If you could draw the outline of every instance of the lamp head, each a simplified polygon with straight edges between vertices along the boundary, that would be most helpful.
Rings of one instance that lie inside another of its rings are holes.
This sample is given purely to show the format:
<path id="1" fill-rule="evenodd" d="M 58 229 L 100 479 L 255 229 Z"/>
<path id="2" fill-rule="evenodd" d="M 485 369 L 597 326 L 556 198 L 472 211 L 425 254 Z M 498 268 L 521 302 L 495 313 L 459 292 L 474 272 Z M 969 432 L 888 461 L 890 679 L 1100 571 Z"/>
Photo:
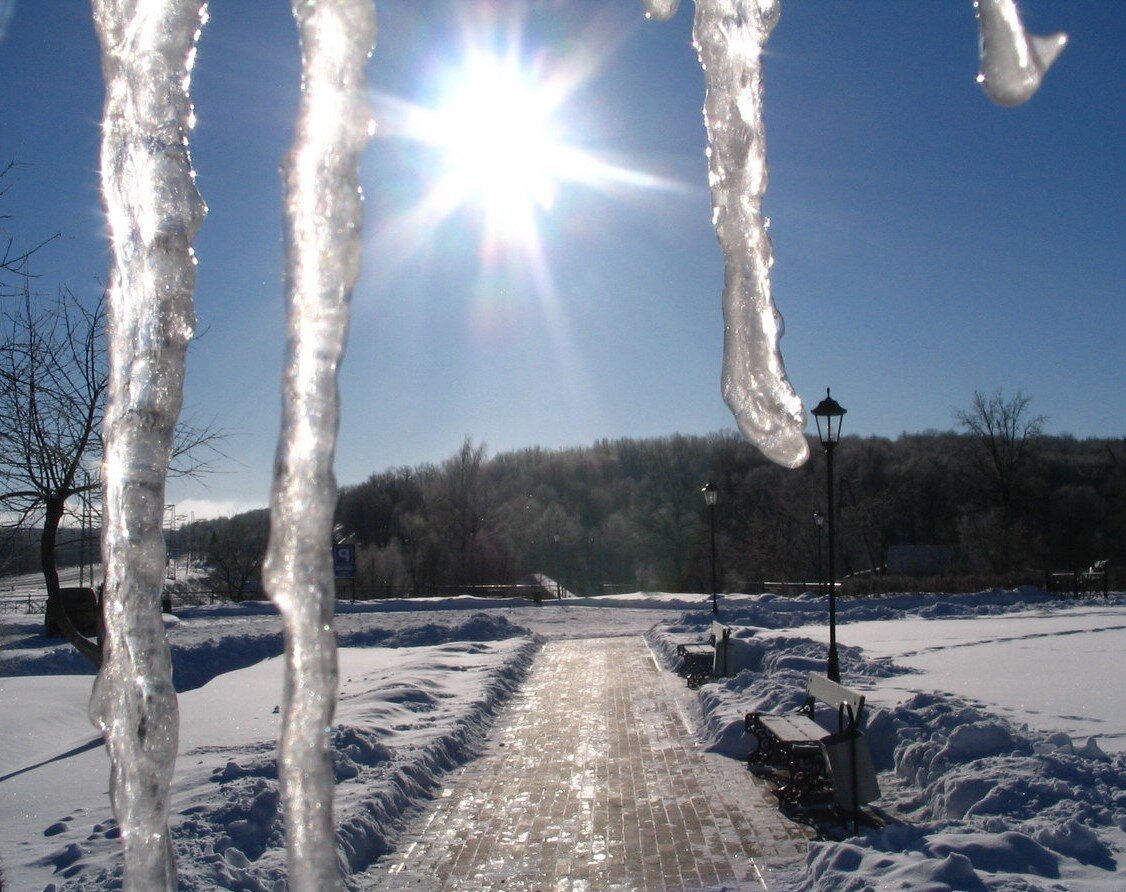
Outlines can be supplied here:
<path id="1" fill-rule="evenodd" d="M 817 425 L 819 439 L 823 448 L 830 449 L 839 442 L 841 421 L 847 410 L 831 397 L 830 391 L 827 387 L 827 396 L 811 410 Z"/>

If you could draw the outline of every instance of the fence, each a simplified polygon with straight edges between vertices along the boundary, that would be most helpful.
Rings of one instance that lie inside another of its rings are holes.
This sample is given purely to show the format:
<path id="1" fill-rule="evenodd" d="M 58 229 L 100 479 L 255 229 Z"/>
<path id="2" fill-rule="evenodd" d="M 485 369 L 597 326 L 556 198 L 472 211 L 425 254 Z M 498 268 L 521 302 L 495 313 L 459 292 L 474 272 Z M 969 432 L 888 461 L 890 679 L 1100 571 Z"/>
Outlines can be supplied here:
<path id="1" fill-rule="evenodd" d="M 33 614 L 44 614 L 46 610 L 46 594 L 29 592 L 25 594 L 0 596 L 0 614 L 14 614 L 18 613 Z"/>
<path id="2" fill-rule="evenodd" d="M 1074 597 L 1078 597 L 1082 594 L 1101 594 L 1105 597 L 1109 596 L 1110 586 L 1108 566 L 1104 564 L 1084 571 L 1045 571 L 1045 590 L 1056 592 L 1070 592 Z"/>

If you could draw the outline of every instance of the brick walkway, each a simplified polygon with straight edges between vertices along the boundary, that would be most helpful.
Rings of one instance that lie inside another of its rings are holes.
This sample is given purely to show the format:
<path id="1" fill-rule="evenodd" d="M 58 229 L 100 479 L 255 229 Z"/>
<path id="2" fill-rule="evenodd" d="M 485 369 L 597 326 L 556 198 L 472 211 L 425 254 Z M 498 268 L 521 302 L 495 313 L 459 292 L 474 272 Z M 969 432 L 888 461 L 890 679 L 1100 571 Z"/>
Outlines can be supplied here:
<path id="1" fill-rule="evenodd" d="M 366 888 L 433 890 L 640 890 L 761 889 L 770 887 L 770 868 L 804 858 L 806 832 L 780 816 L 773 795 L 736 760 L 700 752 L 681 713 L 683 683 L 659 671 L 643 640 L 635 637 L 552 641 L 545 644 L 523 688 L 499 717 L 483 755 L 453 775 L 435 805 L 408 831 L 397 852 L 368 872 L 361 882 Z"/>

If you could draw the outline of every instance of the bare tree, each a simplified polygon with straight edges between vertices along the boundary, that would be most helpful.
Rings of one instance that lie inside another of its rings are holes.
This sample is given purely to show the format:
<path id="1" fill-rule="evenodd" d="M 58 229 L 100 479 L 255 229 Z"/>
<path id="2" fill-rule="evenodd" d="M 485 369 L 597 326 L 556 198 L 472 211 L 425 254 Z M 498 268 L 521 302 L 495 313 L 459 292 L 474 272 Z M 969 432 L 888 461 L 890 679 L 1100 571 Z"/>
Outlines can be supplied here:
<path id="1" fill-rule="evenodd" d="M 981 392 L 975 392 L 972 407 L 968 410 L 956 410 L 953 416 L 972 435 L 979 447 L 976 452 L 979 466 L 994 492 L 998 505 L 1006 515 L 1012 511 L 1014 494 L 1019 474 L 1026 464 L 1035 441 L 1042 435 L 1046 417 L 1041 415 L 1031 416 L 1029 409 L 1031 399 L 1018 390 L 1014 396 L 1007 399 L 1000 387 L 988 398 Z"/>
<path id="2" fill-rule="evenodd" d="M 971 458 L 984 487 L 990 494 L 991 507 L 977 514 L 965 514 L 960 523 L 961 537 L 971 555 L 981 559 L 995 572 L 1012 570 L 1028 560 L 1037 551 L 1035 531 L 1015 515 L 1016 500 L 1020 490 L 1021 475 L 1025 474 L 1036 442 L 1041 437 L 1046 417 L 1030 413 L 1030 398 L 1019 391 L 1007 398 L 999 387 L 990 397 L 976 391 L 970 410 L 955 410 L 955 417 L 970 434 L 973 445 Z"/>
<path id="3" fill-rule="evenodd" d="M 40 525 L 40 561 L 47 591 L 47 625 L 59 627 L 74 646 L 96 665 L 100 664 L 100 646 L 79 633 L 62 607 L 55 549 L 59 528 L 67 513 L 68 502 L 78 496 L 96 505 L 101 500 L 100 466 L 103 452 L 101 434 L 108 375 L 105 350 L 105 315 L 104 294 L 88 304 L 64 288 L 54 300 L 42 302 L 31 290 L 26 276 L 19 301 L 0 316 L 0 512 L 13 527 Z M 208 454 L 216 452 L 220 431 L 186 425 L 178 429 L 174 462 L 182 474 L 197 475 L 208 469 Z"/>
<path id="4" fill-rule="evenodd" d="M 25 278 L 22 297 L 16 308 L 4 314 L 4 339 L 0 346 L 0 444 L 0 504 L 18 527 L 41 518 L 40 559 L 48 594 L 47 623 L 58 626 L 83 654 L 98 663 L 98 646 L 79 634 L 61 606 L 55 550 L 58 529 L 65 515 L 67 500 L 87 492 L 97 485 L 84 470 L 84 464 L 100 456 L 100 431 L 106 381 L 104 354 L 104 317 L 102 297 L 89 308 L 66 290 L 43 309 L 37 308 Z"/>
<path id="5" fill-rule="evenodd" d="M 60 238 L 60 233 L 55 233 L 28 247 L 17 247 L 15 239 L 0 225 L 0 298 L 18 296 L 21 292 L 21 283 L 25 281 L 27 276 L 27 262 L 32 255 L 50 242 Z M 3 183 L 17 166 L 16 162 L 8 162 L 0 171 L 0 199 L 6 194 L 8 187 Z M 8 220 L 10 215 L 0 214 L 0 221 Z"/>
<path id="6" fill-rule="evenodd" d="M 222 522 L 211 524 L 205 522 L 201 525 L 206 537 L 203 548 L 204 556 L 212 571 L 212 578 L 224 587 L 233 600 L 240 601 L 246 598 L 252 586 L 256 592 L 260 592 L 260 575 L 268 538 L 269 524 L 268 510 L 260 510 L 246 513 Z"/>

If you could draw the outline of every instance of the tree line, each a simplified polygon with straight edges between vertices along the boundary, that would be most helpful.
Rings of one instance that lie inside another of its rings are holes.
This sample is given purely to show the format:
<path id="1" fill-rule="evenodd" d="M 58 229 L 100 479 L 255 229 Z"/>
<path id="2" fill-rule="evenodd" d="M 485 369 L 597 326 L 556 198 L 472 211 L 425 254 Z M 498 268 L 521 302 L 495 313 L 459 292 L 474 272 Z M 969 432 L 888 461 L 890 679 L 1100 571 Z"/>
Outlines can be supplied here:
<path id="1" fill-rule="evenodd" d="M 488 457 L 485 446 L 467 439 L 456 455 L 439 464 L 389 469 L 340 490 L 336 538 L 356 544 L 359 594 L 422 592 L 441 586 L 509 584 L 541 572 L 579 593 L 595 593 L 616 586 L 631 590 L 711 591 L 710 516 L 700 489 L 709 480 L 717 487 L 716 536 L 718 588 L 746 592 L 767 581 L 817 582 L 823 572 L 826 544 L 814 516 L 825 511 L 826 472 L 819 443 L 812 441 L 813 459 L 798 470 L 778 468 L 733 432 L 712 435 L 606 440 L 584 447 L 555 450 L 534 447 Z M 1044 436 L 1023 395 L 1009 398 L 976 396 L 974 408 L 958 415 L 963 430 L 884 437 L 845 437 L 836 450 L 838 576 L 876 579 L 889 572 L 888 551 L 915 557 L 897 572 L 961 578 L 976 586 L 1042 582 L 1044 569 L 1081 569 L 1102 558 L 1121 566 L 1126 528 L 1126 440 Z M 265 511 L 197 524 L 193 536 L 233 585 L 252 578 L 268 531 Z"/>

